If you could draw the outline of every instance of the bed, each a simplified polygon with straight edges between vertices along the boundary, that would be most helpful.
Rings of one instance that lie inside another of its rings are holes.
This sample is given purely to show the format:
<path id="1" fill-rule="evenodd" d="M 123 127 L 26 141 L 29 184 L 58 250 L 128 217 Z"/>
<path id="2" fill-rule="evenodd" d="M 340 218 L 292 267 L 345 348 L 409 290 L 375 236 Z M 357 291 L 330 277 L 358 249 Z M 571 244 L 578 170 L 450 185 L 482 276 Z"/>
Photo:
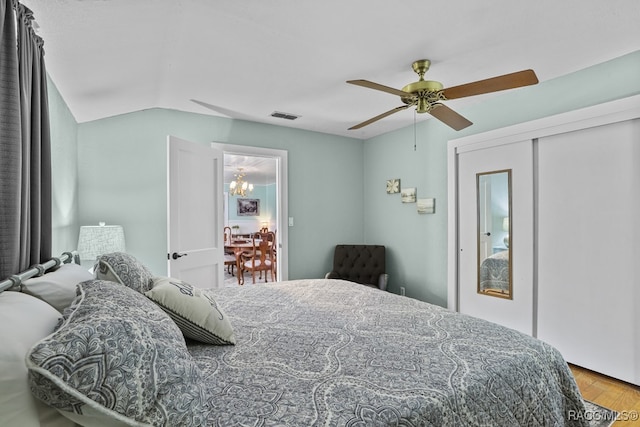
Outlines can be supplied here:
<path id="1" fill-rule="evenodd" d="M 509 293 L 510 290 L 509 285 L 509 250 L 504 250 L 491 255 L 483 260 L 480 267 L 480 279 L 479 290 L 483 292 Z"/>
<path id="2" fill-rule="evenodd" d="M 557 350 L 541 341 L 503 327 L 423 302 L 342 280 L 313 279 L 205 290 L 197 289 L 177 279 L 154 276 L 131 257 L 117 253 L 94 277 L 72 285 L 76 294 L 60 314 L 56 331 L 43 336 L 26 349 L 26 381 L 38 404 L 64 415 L 63 420 L 84 425 L 249 426 L 504 426 L 584 425 L 584 404 L 568 366 Z M 46 296 L 21 294 L 41 304 Z"/>

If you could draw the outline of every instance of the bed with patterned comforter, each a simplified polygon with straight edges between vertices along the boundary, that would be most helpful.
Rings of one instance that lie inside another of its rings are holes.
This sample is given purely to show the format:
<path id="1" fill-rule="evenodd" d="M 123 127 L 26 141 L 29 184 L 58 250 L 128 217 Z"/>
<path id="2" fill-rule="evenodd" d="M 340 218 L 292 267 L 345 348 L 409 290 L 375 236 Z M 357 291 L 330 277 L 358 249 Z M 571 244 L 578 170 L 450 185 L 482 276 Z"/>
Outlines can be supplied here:
<path id="1" fill-rule="evenodd" d="M 509 292 L 509 250 L 505 250 L 492 255 L 483 260 L 480 267 L 480 278 L 479 291 L 486 291 Z"/>
<path id="2" fill-rule="evenodd" d="M 214 346 L 190 343 L 189 351 L 203 371 L 212 406 L 206 424 L 214 426 L 517 426 L 583 425 L 581 420 L 572 420 L 570 415 L 584 410 L 583 403 L 568 366 L 558 351 L 543 342 L 498 325 L 449 311 L 440 307 L 341 280 L 301 280 L 208 291 L 224 309 L 234 328 L 236 340 L 235 346 Z"/>
<path id="3" fill-rule="evenodd" d="M 557 350 L 541 341 L 506 328 L 422 302 L 342 280 L 302 280 L 204 291 L 178 279 L 139 277 L 122 284 L 100 278 L 79 283 L 72 304 L 65 308 L 57 328 L 32 346 L 25 358 L 32 395 L 70 420 L 86 426 L 274 426 L 542 426 L 583 425 L 584 405 L 569 368 Z"/>

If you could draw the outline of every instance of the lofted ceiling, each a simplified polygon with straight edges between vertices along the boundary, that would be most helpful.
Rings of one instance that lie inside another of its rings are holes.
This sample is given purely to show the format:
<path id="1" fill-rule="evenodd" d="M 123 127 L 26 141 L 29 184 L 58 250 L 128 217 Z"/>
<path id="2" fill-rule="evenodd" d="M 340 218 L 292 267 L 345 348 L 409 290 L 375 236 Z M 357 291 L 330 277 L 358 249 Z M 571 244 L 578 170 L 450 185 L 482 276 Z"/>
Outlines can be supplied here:
<path id="1" fill-rule="evenodd" d="M 34 12 L 39 34 L 44 40 L 47 70 L 78 123 L 156 107 L 234 118 L 364 139 L 413 124 L 414 112 L 406 110 L 355 131 L 347 128 L 402 104 L 395 95 L 346 84 L 346 80 L 365 79 L 398 89 L 418 79 L 410 67 L 414 59 L 431 59 L 432 65 L 426 77 L 449 87 L 532 67 L 542 82 L 640 49 L 640 2 L 636 0 L 547 0 L 525 1 L 503 0 L 407 0 L 400 2 L 377 0 L 271 0 L 20 0 Z M 448 101 L 447 106 L 456 110 L 493 94 Z M 270 117 L 275 111 L 301 116 L 293 121 Z M 430 119 L 429 114 L 421 114 L 416 120 Z"/>

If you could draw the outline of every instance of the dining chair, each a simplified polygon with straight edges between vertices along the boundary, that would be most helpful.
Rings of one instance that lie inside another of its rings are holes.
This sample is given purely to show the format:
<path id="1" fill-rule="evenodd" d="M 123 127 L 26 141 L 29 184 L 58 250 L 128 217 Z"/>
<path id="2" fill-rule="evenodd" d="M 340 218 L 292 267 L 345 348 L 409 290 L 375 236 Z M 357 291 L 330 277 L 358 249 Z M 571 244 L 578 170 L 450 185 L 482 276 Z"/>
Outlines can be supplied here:
<path id="1" fill-rule="evenodd" d="M 237 265 L 237 256 L 234 252 L 233 248 L 228 247 L 231 243 L 232 231 L 230 227 L 226 226 L 223 230 L 224 234 L 224 243 L 225 247 L 224 252 L 224 266 L 226 266 L 228 272 L 232 275 L 234 275 L 234 269 Z"/>
<path id="2" fill-rule="evenodd" d="M 275 231 L 270 231 L 264 234 L 268 235 L 267 236 L 267 240 L 271 242 L 271 250 L 269 256 L 271 257 L 273 269 L 273 275 L 277 280 L 277 242 L 276 235 Z"/>
<path id="3" fill-rule="evenodd" d="M 272 281 L 274 281 L 274 267 L 275 267 L 273 251 L 274 244 L 273 240 L 269 241 L 269 236 L 265 235 L 254 235 L 252 239 L 253 244 L 252 250 L 248 253 L 243 251 L 240 255 L 239 269 L 238 274 L 239 284 L 244 284 L 244 271 L 251 271 L 252 281 L 255 285 L 255 272 L 265 273 L 264 281 L 267 282 L 267 272 L 270 272 Z"/>
<path id="4" fill-rule="evenodd" d="M 275 232 L 266 231 L 262 231 L 263 229 L 253 235 L 258 239 L 263 240 L 270 242 L 271 246 L 266 258 L 272 261 L 273 271 L 273 277 L 277 278 L 277 270 L 276 253 L 277 249 L 276 240 L 276 236 Z M 259 279 L 262 279 L 262 270 L 259 270 Z M 260 254 L 260 249 L 257 247 L 257 253 Z"/>

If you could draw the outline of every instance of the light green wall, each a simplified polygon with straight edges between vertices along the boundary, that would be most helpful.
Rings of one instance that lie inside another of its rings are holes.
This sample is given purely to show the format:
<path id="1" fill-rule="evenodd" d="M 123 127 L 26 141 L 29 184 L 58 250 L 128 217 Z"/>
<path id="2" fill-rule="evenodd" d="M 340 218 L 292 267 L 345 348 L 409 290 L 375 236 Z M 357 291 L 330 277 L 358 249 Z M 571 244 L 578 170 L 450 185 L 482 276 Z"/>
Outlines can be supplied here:
<path id="1" fill-rule="evenodd" d="M 447 297 L 447 141 L 465 136 L 588 106 L 640 93 L 640 51 L 534 86 L 492 96 L 468 108 L 457 108 L 454 100 L 448 104 L 475 123 L 469 128 L 457 133 L 435 120 L 420 121 L 416 127 L 417 145 L 415 152 L 413 126 L 364 141 L 262 124 L 160 109 L 147 110 L 78 125 L 78 193 L 75 197 L 72 182 L 62 192 L 71 191 L 72 213 L 77 209 L 79 221 L 59 226 L 56 245 L 67 250 L 77 237 L 77 224 L 91 224 L 103 221 L 122 224 L 125 228 L 128 250 L 158 274 L 166 272 L 166 138 L 168 134 L 203 144 L 213 141 L 288 150 L 289 178 L 289 215 L 295 217 L 295 226 L 289 229 L 290 279 L 320 277 L 330 268 L 332 247 L 337 243 L 363 242 L 384 244 L 388 247 L 387 269 L 391 276 L 389 288 L 393 293 L 404 285 L 409 296 L 446 306 Z M 75 125 L 61 101 L 53 104 L 52 127 L 56 135 L 54 148 L 71 154 L 75 148 Z M 436 198 L 436 214 L 417 215 L 415 204 L 401 204 L 398 195 L 386 195 L 385 182 L 392 178 L 401 178 L 403 186 L 417 187 L 418 197 Z M 71 168 L 73 155 L 61 154 L 53 163 L 57 175 L 63 166 Z M 64 170 L 62 176 L 71 181 L 74 173 Z M 66 214 L 58 213 L 58 218 L 66 218 Z M 68 209 L 58 206 L 61 212 Z"/>
<path id="2" fill-rule="evenodd" d="M 53 82 L 49 78 L 48 83 L 48 94 L 51 127 L 52 167 L 52 254 L 58 257 L 62 252 L 76 249 L 79 228 L 78 221 L 78 189 L 77 124 Z"/>
<path id="3" fill-rule="evenodd" d="M 406 286 L 406 295 L 445 306 L 447 301 L 447 146 L 449 140 L 585 107 L 633 95 L 640 94 L 640 51 L 558 78 L 543 82 L 538 85 L 490 96 L 485 100 L 467 108 L 457 108 L 454 100 L 447 103 L 475 124 L 459 133 L 435 120 L 420 121 L 417 127 L 417 150 L 413 151 L 414 131 L 412 126 L 368 140 L 365 144 L 365 204 L 364 208 L 365 238 L 370 243 L 382 242 L 387 245 L 389 255 L 390 291 L 398 293 L 399 286 Z M 391 178 L 400 178 L 402 186 L 417 187 L 418 197 L 434 197 L 436 201 L 436 213 L 432 215 L 417 215 L 415 205 L 401 205 L 398 195 L 386 195 L 384 182 Z"/>
<path id="4" fill-rule="evenodd" d="M 289 279 L 321 277 L 330 269 L 332 248 L 338 242 L 360 242 L 364 239 L 363 217 L 363 142 L 359 140 L 263 124 L 161 109 L 151 109 L 79 125 L 78 139 L 79 171 L 79 207 L 81 224 L 94 224 L 100 221 L 124 226 L 128 250 L 158 275 L 166 274 L 167 234 L 166 217 L 166 137 L 170 134 L 183 139 L 204 144 L 215 142 L 288 150 L 289 216 L 294 217 L 295 226 L 289 228 Z"/>
<path id="5" fill-rule="evenodd" d="M 266 185 L 254 184 L 254 190 L 245 197 L 229 195 L 229 205 L 228 214 L 229 226 L 239 224 L 241 233 L 249 233 L 259 231 L 263 222 L 267 222 L 270 229 L 273 230 L 275 226 L 277 205 L 276 195 L 277 193 L 277 188 L 276 184 L 270 184 Z M 242 198 L 255 199 L 259 199 L 259 215 L 253 216 L 239 216 L 237 213 L 237 200 Z M 228 191 L 228 184 L 225 184 L 225 191 Z"/>

